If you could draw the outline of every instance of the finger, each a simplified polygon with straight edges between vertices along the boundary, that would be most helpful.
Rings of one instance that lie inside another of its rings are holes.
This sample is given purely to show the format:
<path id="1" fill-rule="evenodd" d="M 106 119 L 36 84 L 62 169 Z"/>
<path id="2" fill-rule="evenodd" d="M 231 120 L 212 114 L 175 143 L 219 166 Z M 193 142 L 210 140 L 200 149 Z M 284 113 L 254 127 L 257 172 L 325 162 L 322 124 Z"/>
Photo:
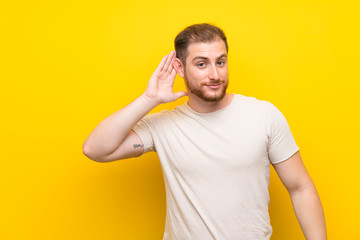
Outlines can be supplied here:
<path id="1" fill-rule="evenodd" d="M 175 93 L 174 94 L 176 100 L 182 97 L 187 96 L 187 93 L 184 91 L 180 91 Z"/>
<path id="2" fill-rule="evenodd" d="M 171 60 L 170 64 L 168 68 L 168 71 L 171 73 L 174 69 L 174 65 L 173 64 L 176 57 L 176 53 L 177 52 L 173 51 L 173 55 L 171 56 Z"/>
<path id="3" fill-rule="evenodd" d="M 175 54 L 174 55 L 174 51 L 171 51 L 167 60 L 166 61 L 165 65 L 163 69 L 163 71 L 167 71 L 166 72 L 170 71 L 170 68 L 168 67 L 172 66 L 172 62 Z"/>
<path id="4" fill-rule="evenodd" d="M 156 69 L 156 71 L 162 71 L 166 62 L 167 58 L 168 60 L 168 55 L 165 55 Z"/>
<path id="5" fill-rule="evenodd" d="M 174 67 L 173 67 L 170 74 L 171 77 L 175 78 L 177 73 Z"/>
<path id="6" fill-rule="evenodd" d="M 168 70 L 169 65 L 170 65 L 172 57 L 172 53 L 171 51 L 166 61 L 162 70 L 162 71 L 167 72 Z"/>

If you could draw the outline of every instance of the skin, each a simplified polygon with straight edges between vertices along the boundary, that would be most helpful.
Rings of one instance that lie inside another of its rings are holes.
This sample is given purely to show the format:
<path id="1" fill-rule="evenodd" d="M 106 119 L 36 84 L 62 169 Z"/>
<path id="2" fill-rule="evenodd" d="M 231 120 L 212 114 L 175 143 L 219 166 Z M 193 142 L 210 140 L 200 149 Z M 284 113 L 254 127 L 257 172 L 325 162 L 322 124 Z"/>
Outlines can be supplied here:
<path id="1" fill-rule="evenodd" d="M 108 162 L 128 158 L 137 157 L 143 153 L 143 144 L 140 138 L 130 129 L 155 107 L 160 104 L 175 101 L 181 97 L 188 95 L 189 99 L 189 106 L 194 110 L 201 113 L 214 112 L 227 106 L 231 103 L 233 95 L 226 93 L 228 82 L 228 73 L 227 54 L 224 42 L 220 39 L 209 43 L 193 43 L 189 45 L 185 66 L 175 55 L 174 50 L 164 57 L 150 79 L 145 92 L 131 103 L 103 120 L 91 133 L 83 144 L 83 153 L 92 160 L 99 162 Z M 327 239 L 326 234 L 325 220 L 322 205 L 314 184 L 304 165 L 299 152 L 297 152 L 287 160 L 277 164 L 272 165 L 289 193 L 295 213 L 306 239 L 311 240 L 320 240 Z M 184 78 L 186 85 L 187 93 L 183 91 L 173 93 L 173 86 L 176 74 Z"/>
<path id="2" fill-rule="evenodd" d="M 323 240 L 327 239 L 325 220 L 324 214 L 321 202 L 314 184 L 303 163 L 300 153 L 298 152 L 285 161 L 272 165 L 289 193 L 296 216 L 306 239 L 309 240 Z"/>

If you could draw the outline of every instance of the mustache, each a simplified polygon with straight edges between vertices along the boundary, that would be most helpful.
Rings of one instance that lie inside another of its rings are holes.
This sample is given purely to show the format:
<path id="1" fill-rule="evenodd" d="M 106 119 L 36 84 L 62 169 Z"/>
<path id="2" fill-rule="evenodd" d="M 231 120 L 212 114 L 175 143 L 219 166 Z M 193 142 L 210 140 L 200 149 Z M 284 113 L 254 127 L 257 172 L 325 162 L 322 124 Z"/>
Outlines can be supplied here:
<path id="1" fill-rule="evenodd" d="M 211 85 L 220 84 L 226 82 L 223 80 L 211 80 L 210 82 L 203 84 L 206 85 Z"/>

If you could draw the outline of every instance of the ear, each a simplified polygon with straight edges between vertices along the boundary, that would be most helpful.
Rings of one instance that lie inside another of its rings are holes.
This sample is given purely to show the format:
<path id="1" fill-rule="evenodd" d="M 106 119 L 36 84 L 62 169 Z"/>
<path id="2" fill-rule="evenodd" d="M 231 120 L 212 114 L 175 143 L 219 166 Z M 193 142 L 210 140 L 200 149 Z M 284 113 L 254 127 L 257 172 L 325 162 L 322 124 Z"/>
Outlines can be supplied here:
<path id="1" fill-rule="evenodd" d="M 175 58 L 173 61 L 173 66 L 175 70 L 180 77 L 184 78 L 184 67 L 180 59 L 179 58 Z"/>

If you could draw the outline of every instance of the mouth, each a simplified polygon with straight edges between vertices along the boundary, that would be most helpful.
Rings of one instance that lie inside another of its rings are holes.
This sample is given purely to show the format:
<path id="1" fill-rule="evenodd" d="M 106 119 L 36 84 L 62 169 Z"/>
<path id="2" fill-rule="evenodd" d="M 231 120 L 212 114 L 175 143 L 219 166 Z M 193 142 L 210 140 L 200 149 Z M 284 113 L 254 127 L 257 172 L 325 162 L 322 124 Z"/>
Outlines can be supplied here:
<path id="1" fill-rule="evenodd" d="M 221 87 L 221 83 L 216 83 L 218 84 L 206 84 L 205 86 L 210 88 L 213 89 L 217 89 Z"/>

